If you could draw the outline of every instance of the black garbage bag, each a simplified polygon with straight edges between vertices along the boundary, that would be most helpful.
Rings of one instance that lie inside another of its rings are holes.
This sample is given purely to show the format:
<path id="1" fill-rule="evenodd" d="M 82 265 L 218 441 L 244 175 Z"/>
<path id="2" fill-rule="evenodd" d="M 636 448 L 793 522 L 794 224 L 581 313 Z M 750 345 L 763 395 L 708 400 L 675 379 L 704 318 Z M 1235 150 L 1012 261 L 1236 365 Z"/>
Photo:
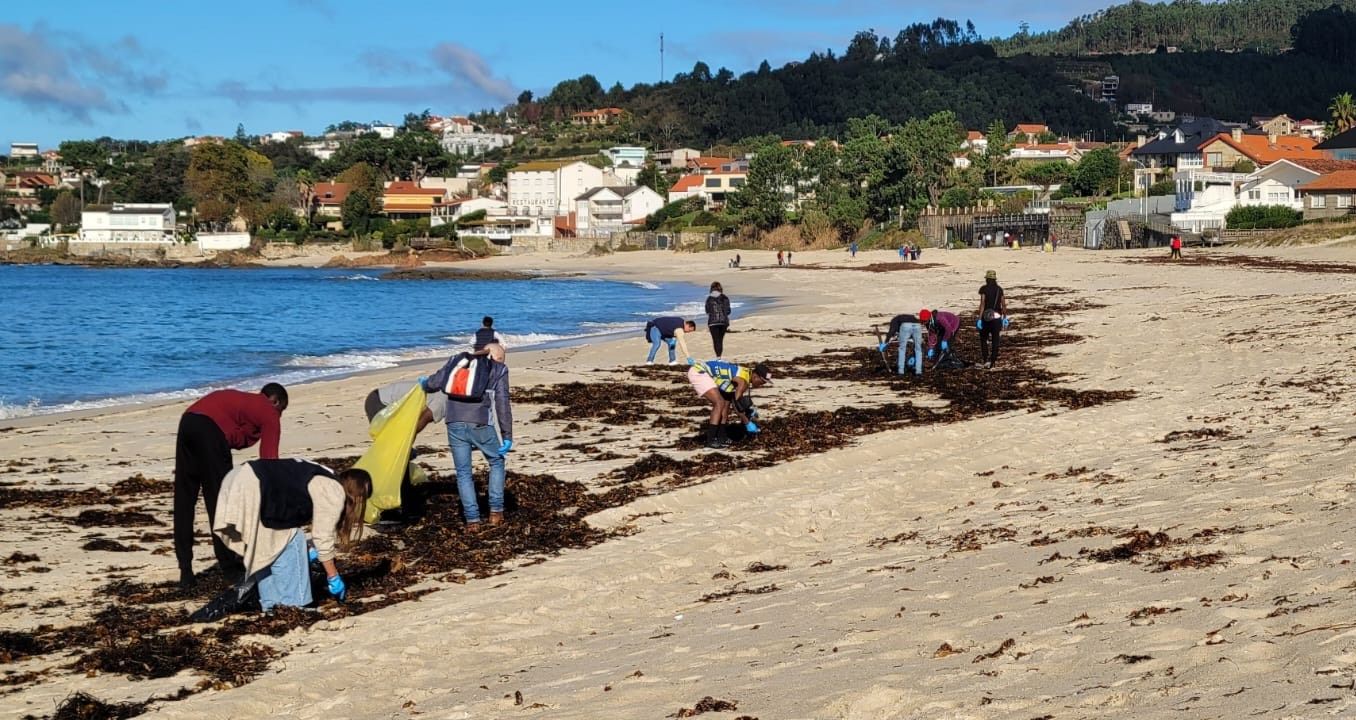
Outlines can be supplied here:
<path id="1" fill-rule="evenodd" d="M 248 612 L 258 612 L 262 611 L 257 586 L 251 581 L 249 587 L 242 591 L 239 585 L 233 585 L 226 588 L 205 605 L 190 615 L 189 620 L 194 623 L 214 622 L 232 614 Z"/>

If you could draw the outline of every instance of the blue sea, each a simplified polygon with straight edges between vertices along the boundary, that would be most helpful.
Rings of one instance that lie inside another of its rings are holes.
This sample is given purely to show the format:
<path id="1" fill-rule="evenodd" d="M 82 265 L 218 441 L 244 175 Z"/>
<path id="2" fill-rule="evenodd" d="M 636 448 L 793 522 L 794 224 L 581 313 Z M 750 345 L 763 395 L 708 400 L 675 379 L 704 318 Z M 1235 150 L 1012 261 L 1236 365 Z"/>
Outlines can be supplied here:
<path id="1" fill-rule="evenodd" d="M 466 347 L 484 315 L 489 314 L 511 350 L 550 343 L 577 342 L 614 333 L 637 331 L 636 359 L 645 353 L 638 332 L 647 317 L 665 314 L 698 315 L 706 289 L 686 284 L 654 284 L 571 278 L 512 280 L 377 280 L 382 270 L 274 268 L 270 269 L 110 269 L 61 266 L 0 266 L 0 419 L 191 396 L 212 388 L 234 386 L 252 389 L 266 380 L 295 383 L 349 372 L 390 367 L 404 361 L 439 358 Z"/>

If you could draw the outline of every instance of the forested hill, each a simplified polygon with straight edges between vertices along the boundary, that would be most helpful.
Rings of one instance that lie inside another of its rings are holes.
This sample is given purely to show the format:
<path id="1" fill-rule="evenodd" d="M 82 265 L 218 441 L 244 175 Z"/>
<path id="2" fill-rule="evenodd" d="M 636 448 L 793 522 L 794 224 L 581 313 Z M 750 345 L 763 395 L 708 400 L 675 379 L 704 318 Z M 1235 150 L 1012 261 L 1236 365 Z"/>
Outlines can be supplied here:
<path id="1" fill-rule="evenodd" d="M 1275 54 L 1292 46 L 1292 28 L 1306 15 L 1335 5 L 1343 9 L 1356 11 L 1356 0 L 1226 0 L 1222 2 L 1201 2 L 1197 0 L 1176 0 L 1164 3 L 1149 3 L 1136 0 L 1077 18 L 1060 30 L 1033 34 L 1023 32 L 1006 39 L 991 41 L 1001 55 L 1033 54 L 1074 56 L 1078 55 L 1152 52 L 1161 47 L 1174 46 L 1183 51 L 1252 51 Z"/>
<path id="2" fill-rule="evenodd" d="M 831 51 L 811 54 L 806 60 L 774 69 L 764 62 L 757 70 L 738 76 L 723 68 L 713 73 L 704 62 L 660 85 L 641 84 L 625 91 L 618 85 L 605 92 L 593 76 L 560 82 L 547 97 L 531 103 L 531 112 L 563 118 L 578 110 L 613 105 L 629 110 L 638 131 L 662 145 L 707 144 L 772 133 L 793 139 L 838 136 L 848 119 L 875 114 L 896 122 L 950 110 L 969 128 L 985 128 L 992 120 L 1045 122 L 1058 132 L 1101 134 L 1113 128 L 1106 106 L 1074 90 L 1078 83 L 1057 74 L 1055 63 L 1046 58 L 1000 58 L 968 28 L 942 19 L 930 25 L 917 25 L 903 31 L 893 40 L 867 32 L 859 33 L 840 58 Z"/>

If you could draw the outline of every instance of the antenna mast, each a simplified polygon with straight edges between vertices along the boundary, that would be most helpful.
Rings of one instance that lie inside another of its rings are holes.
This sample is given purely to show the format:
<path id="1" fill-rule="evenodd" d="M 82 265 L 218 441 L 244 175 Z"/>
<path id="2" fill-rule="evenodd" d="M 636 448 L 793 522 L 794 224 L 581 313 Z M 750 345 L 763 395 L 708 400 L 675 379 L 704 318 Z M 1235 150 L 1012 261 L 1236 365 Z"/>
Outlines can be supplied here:
<path id="1" fill-rule="evenodd" d="M 664 67 L 664 35 L 661 31 L 659 38 L 659 47 L 660 73 L 659 82 L 661 85 L 665 78 Z"/>

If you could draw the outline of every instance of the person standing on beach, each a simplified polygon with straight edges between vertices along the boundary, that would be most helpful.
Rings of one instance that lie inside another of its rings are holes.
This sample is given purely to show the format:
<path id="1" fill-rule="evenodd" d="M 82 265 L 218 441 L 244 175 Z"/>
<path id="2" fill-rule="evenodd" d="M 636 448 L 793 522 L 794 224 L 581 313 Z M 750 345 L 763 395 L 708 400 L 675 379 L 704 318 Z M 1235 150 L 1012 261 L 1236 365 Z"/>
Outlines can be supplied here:
<path id="1" fill-rule="evenodd" d="M 792 251 L 788 250 L 786 254 L 786 262 L 788 266 L 792 264 L 792 255 L 793 255 Z"/>
<path id="2" fill-rule="evenodd" d="M 854 260 L 858 250 L 858 244 L 856 241 L 852 241 L 849 246 L 850 255 Z"/>
<path id="3" fill-rule="evenodd" d="M 478 449 L 489 464 L 488 494 L 490 526 L 504 523 L 505 456 L 513 448 L 509 374 L 507 366 L 490 358 L 461 353 L 452 357 L 432 376 L 419 379 L 423 389 L 429 393 L 447 393 L 446 428 L 456 473 L 458 491 L 468 531 L 478 529 L 481 521 L 472 471 L 472 449 Z M 478 398 L 474 393 L 477 386 L 481 388 Z"/>
<path id="4" fill-rule="evenodd" d="M 707 314 L 709 332 L 711 336 L 716 357 L 720 358 L 723 354 L 723 342 L 730 323 L 731 305 L 729 298 L 724 294 L 722 285 L 718 282 L 713 282 L 710 287 L 710 292 L 705 301 L 705 310 Z"/>
<path id="5" fill-rule="evenodd" d="M 987 270 L 985 277 L 985 283 L 979 290 L 980 299 L 978 317 L 976 324 L 980 337 L 980 361 L 986 369 L 992 369 L 997 362 L 1000 342 L 1000 332 L 1009 325 L 1004 292 L 997 282 L 995 270 Z"/>
<path id="6" fill-rule="evenodd" d="M 647 364 L 653 364 L 655 358 L 661 345 L 668 344 L 669 365 L 676 365 L 675 346 L 680 347 L 688 363 L 692 364 L 692 356 L 685 343 L 685 332 L 694 332 L 696 328 L 695 322 L 675 316 L 657 317 L 647 322 L 645 329 L 645 337 L 652 344 L 647 359 Z"/>
<path id="7" fill-rule="evenodd" d="M 779 267 L 783 265 L 783 257 L 784 259 L 783 251 L 779 250 L 777 253 L 777 262 Z"/>
<path id="8" fill-rule="evenodd" d="M 495 344 L 505 347 L 505 344 L 502 339 L 493 328 L 494 319 L 489 316 L 485 316 L 482 320 L 482 327 L 477 330 L 474 337 L 473 346 L 474 351 L 479 352 L 483 351 L 489 345 Z"/>
<path id="9" fill-rule="evenodd" d="M 1171 237 L 1170 246 L 1170 259 L 1181 259 L 1182 257 L 1181 251 L 1182 245 L 1181 235 L 1175 234 Z"/>
<path id="10" fill-rule="evenodd" d="M 189 589 L 196 583 L 193 569 L 194 519 L 199 493 L 203 496 L 211 529 L 213 525 L 222 480 L 233 467 L 231 450 L 243 450 L 260 442 L 259 456 L 262 460 L 278 458 L 280 434 L 280 416 L 288 405 L 288 393 L 279 383 L 267 383 L 258 394 L 231 389 L 214 391 L 191 405 L 181 417 L 176 438 L 173 507 L 173 532 L 175 552 L 180 571 L 180 588 Z M 244 568 L 239 559 L 219 538 L 213 535 L 213 546 L 218 565 L 230 583 L 242 579 Z"/>
<path id="11" fill-rule="evenodd" d="M 883 340 L 878 344 L 878 349 L 881 353 L 885 352 L 891 340 L 898 338 L 897 375 L 906 375 L 906 368 L 912 367 L 916 377 L 923 374 L 923 347 L 922 327 L 930 318 L 930 311 L 924 308 L 918 316 L 910 314 L 900 314 L 891 319 L 888 331 Z M 910 340 L 913 344 L 912 356 L 909 358 L 905 348 Z"/>

